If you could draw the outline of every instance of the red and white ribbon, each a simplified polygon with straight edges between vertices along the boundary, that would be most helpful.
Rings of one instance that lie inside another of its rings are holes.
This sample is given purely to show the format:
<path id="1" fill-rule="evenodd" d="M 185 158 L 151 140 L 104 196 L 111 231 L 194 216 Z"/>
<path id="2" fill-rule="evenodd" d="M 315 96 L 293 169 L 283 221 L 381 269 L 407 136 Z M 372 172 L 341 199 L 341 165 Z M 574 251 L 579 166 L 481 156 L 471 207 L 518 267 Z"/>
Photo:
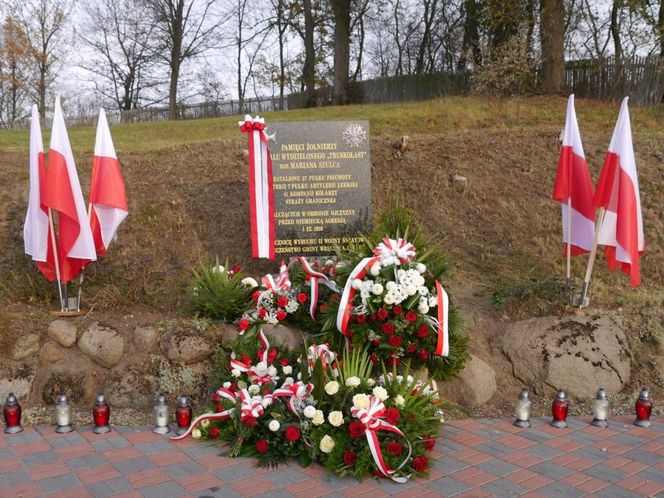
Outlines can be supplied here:
<path id="1" fill-rule="evenodd" d="M 265 287 L 270 291 L 276 293 L 282 291 L 288 292 L 291 288 L 291 282 L 289 276 L 288 266 L 282 260 L 280 267 L 279 274 L 275 282 L 274 277 L 270 274 L 265 275 L 261 280 L 264 287 Z"/>
<path id="2" fill-rule="evenodd" d="M 230 364 L 231 368 L 247 374 L 251 382 L 259 385 L 268 384 L 279 378 L 277 377 L 271 377 L 267 372 L 268 365 L 267 362 L 270 345 L 262 329 L 259 332 L 258 337 L 262 347 L 260 355 L 261 355 L 260 362 L 256 365 L 252 365 L 237 359 L 235 352 L 231 352 L 231 357 Z"/>
<path id="3" fill-rule="evenodd" d="M 226 420 L 230 418 L 234 412 L 235 408 L 232 407 L 224 411 L 217 413 L 206 413 L 199 416 L 193 420 L 189 428 L 182 435 L 170 438 L 172 440 L 177 441 L 185 439 L 190 436 L 193 431 L 199 424 L 205 420 Z M 236 394 L 225 388 L 219 388 L 215 394 L 221 398 L 223 398 L 236 403 Z"/>
<path id="4" fill-rule="evenodd" d="M 337 355 L 330 349 L 328 343 L 319 345 L 313 344 L 307 350 L 307 360 L 309 371 L 311 372 L 318 358 L 320 358 L 324 370 L 328 365 L 332 367 Z M 336 366 L 332 368 L 336 372 Z"/>
<path id="5" fill-rule="evenodd" d="M 370 405 L 368 409 L 360 408 L 355 406 L 351 407 L 351 415 L 359 420 L 363 424 L 369 447 L 375 462 L 380 472 L 384 475 L 399 483 L 404 483 L 408 481 L 410 476 L 395 477 L 394 474 L 404 466 L 409 461 L 412 451 L 412 447 L 410 443 L 399 429 L 382 418 L 385 414 L 386 410 L 384 404 L 379 398 L 369 395 Z M 408 447 L 408 454 L 402 463 L 395 469 L 390 469 L 384 460 L 377 435 L 380 430 L 388 431 L 397 434 L 405 439 Z"/>
<path id="6" fill-rule="evenodd" d="M 248 418 L 257 418 L 264 413 L 264 408 L 261 399 L 256 398 L 255 400 L 246 389 L 242 389 L 239 393 L 239 397 L 241 401 L 241 407 L 240 405 L 241 415 L 241 420 L 244 420 Z"/>
<path id="7" fill-rule="evenodd" d="M 249 115 L 245 115 L 244 121 L 239 122 L 240 130 L 248 134 L 250 210 L 252 246 L 252 257 L 257 258 L 264 258 L 275 259 L 275 239 L 274 198 L 272 168 L 267 136 L 265 132 L 265 120 L 257 116 L 253 118 Z"/>
<path id="8" fill-rule="evenodd" d="M 437 343 L 435 353 L 438 356 L 449 356 L 449 299 L 447 294 L 440 283 L 441 282 L 436 281 L 437 303 Z"/>
<path id="9" fill-rule="evenodd" d="M 374 249 L 374 254 L 379 257 L 380 257 L 381 261 L 389 258 L 393 258 L 399 260 L 401 264 L 405 264 L 413 260 L 415 256 L 415 247 L 410 243 L 404 239 L 399 238 L 397 239 L 392 239 L 385 237 L 382 242 Z"/>
<path id="10" fill-rule="evenodd" d="M 352 285 L 354 280 L 363 278 L 367 273 L 373 264 L 379 262 L 380 258 L 377 256 L 362 259 L 358 265 L 353 269 L 346 282 L 341 298 L 337 318 L 337 328 L 341 334 L 348 338 L 348 324 L 352 308 L 352 302 L 356 292 Z"/>
<path id="11" fill-rule="evenodd" d="M 288 407 L 293 414 L 299 416 L 295 408 L 295 402 L 309 397 L 314 388 L 314 385 L 309 383 L 305 385 L 301 380 L 296 383 L 288 384 L 283 386 L 272 393 L 273 398 L 288 397 Z"/>
<path id="12" fill-rule="evenodd" d="M 305 257 L 298 257 L 297 259 L 301 264 L 306 274 L 309 278 L 310 288 L 310 303 L 309 310 L 311 318 L 315 320 L 315 313 L 319 298 L 319 279 L 322 279 L 326 285 L 334 291 L 338 291 L 336 283 L 331 281 L 324 273 L 314 270 Z"/>

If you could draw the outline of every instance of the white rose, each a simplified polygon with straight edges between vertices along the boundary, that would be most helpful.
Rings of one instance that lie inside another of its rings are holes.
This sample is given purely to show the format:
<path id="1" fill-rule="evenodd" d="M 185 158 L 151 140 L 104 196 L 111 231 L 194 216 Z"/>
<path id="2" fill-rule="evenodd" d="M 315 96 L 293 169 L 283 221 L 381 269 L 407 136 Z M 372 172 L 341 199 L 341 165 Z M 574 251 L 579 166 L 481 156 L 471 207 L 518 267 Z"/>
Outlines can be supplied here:
<path id="1" fill-rule="evenodd" d="M 415 285 L 410 284 L 410 285 L 407 286 L 405 290 L 408 295 L 408 296 L 412 296 L 416 294 L 417 293 L 417 289 Z"/>
<path id="2" fill-rule="evenodd" d="M 212 273 L 223 273 L 225 270 L 224 266 L 220 265 L 218 265 L 212 268 Z"/>
<path id="3" fill-rule="evenodd" d="M 363 281 L 359 279 L 354 279 L 352 283 L 352 287 L 357 290 L 359 290 L 361 289 L 363 285 Z"/>
<path id="4" fill-rule="evenodd" d="M 385 388 L 384 388 L 380 386 L 376 386 L 378 387 L 374 387 L 372 391 L 373 395 L 380 399 L 382 401 L 384 401 L 389 398 L 389 396 Z"/>
<path id="5" fill-rule="evenodd" d="M 210 421 L 207 419 L 203 420 L 200 424 L 202 428 L 206 428 L 210 426 Z"/>
<path id="6" fill-rule="evenodd" d="M 257 363 L 255 369 L 256 367 L 256 372 L 261 373 L 267 372 L 267 362 L 263 361 L 262 361 L 258 363 Z"/>
<path id="7" fill-rule="evenodd" d="M 356 387 L 360 385 L 361 381 L 358 377 L 354 376 L 347 379 L 346 380 L 345 385 L 352 388 Z"/>
<path id="8" fill-rule="evenodd" d="M 425 265 L 421 263 L 417 263 L 416 266 L 417 271 L 421 274 L 424 274 L 426 271 L 426 267 Z"/>
<path id="9" fill-rule="evenodd" d="M 384 290 L 382 285 L 380 284 L 374 284 L 372 287 L 372 293 L 377 296 L 382 294 Z"/>
<path id="10" fill-rule="evenodd" d="M 315 425 L 320 425 L 324 423 L 324 415 L 322 411 L 317 409 L 312 419 L 312 423 Z"/>
<path id="11" fill-rule="evenodd" d="M 270 431 L 275 432 L 279 430 L 280 426 L 280 422 L 274 419 L 269 422 L 269 426 Z"/>
<path id="12" fill-rule="evenodd" d="M 332 452 L 335 446 L 335 442 L 334 442 L 333 438 L 326 434 L 321 440 L 319 445 L 320 449 L 323 453 L 328 453 L 328 454 Z"/>
<path id="13" fill-rule="evenodd" d="M 377 263 L 373 265 L 370 270 L 370 274 L 375 277 L 376 275 L 377 277 L 380 273 L 381 268 L 380 264 Z"/>
<path id="14" fill-rule="evenodd" d="M 228 389 L 231 387 L 231 382 L 227 381 L 228 382 L 224 382 L 222 385 L 223 388 Z"/>
<path id="15" fill-rule="evenodd" d="M 385 295 L 384 300 L 384 301 L 386 305 L 390 305 L 395 303 L 395 298 L 393 294 L 389 293 Z"/>
<path id="16" fill-rule="evenodd" d="M 427 314 L 429 311 L 429 307 L 427 303 L 422 301 L 418 304 L 418 312 L 422 314 Z"/>
<path id="17" fill-rule="evenodd" d="M 241 374 L 240 370 L 236 369 L 233 369 L 231 373 L 233 377 L 235 377 L 237 378 L 241 376 Z"/>
<path id="18" fill-rule="evenodd" d="M 194 429 L 192 432 L 192 438 L 197 439 L 201 438 L 202 434 L 200 430 L 198 429 Z"/>
<path id="19" fill-rule="evenodd" d="M 335 381 L 331 381 L 326 384 L 324 389 L 328 395 L 335 395 L 339 390 L 339 383 Z"/>
<path id="20" fill-rule="evenodd" d="M 268 375 L 271 377 L 276 377 L 277 375 L 277 370 L 274 366 L 270 366 L 267 370 Z"/>
<path id="21" fill-rule="evenodd" d="M 399 280 L 403 280 L 406 275 L 406 271 L 402 269 L 399 269 L 397 272 L 397 276 Z"/>
<path id="22" fill-rule="evenodd" d="M 375 385 L 375 380 L 373 378 L 369 378 L 368 380 L 367 378 L 367 384 L 370 388 L 371 387 Z"/>
<path id="23" fill-rule="evenodd" d="M 246 286 L 251 288 L 258 287 L 258 283 L 257 282 L 254 278 L 250 277 L 246 277 L 241 280 L 242 284 Z"/>
<path id="24" fill-rule="evenodd" d="M 396 282 L 390 281 L 386 283 L 386 289 L 391 292 L 392 291 L 396 290 L 397 286 Z"/>
<path id="25" fill-rule="evenodd" d="M 305 417 L 310 419 L 313 418 L 316 412 L 316 410 L 314 406 L 308 405 L 303 411 L 303 413 Z"/>
<path id="26" fill-rule="evenodd" d="M 369 397 L 365 394 L 357 394 L 353 396 L 352 400 L 354 405 L 358 408 L 365 409 L 369 408 L 370 404 Z"/>
<path id="27" fill-rule="evenodd" d="M 425 282 L 425 279 L 421 275 L 414 278 L 414 284 L 419 287 L 424 286 Z"/>
<path id="28" fill-rule="evenodd" d="M 282 367 L 282 370 L 285 375 L 289 375 L 292 374 L 293 369 L 292 366 L 288 365 Z"/>
<path id="29" fill-rule="evenodd" d="M 395 404 L 398 406 L 403 407 L 405 404 L 405 400 L 402 395 L 398 394 L 394 399 Z"/>
<path id="30" fill-rule="evenodd" d="M 343 415 L 341 411 L 333 411 L 328 414 L 328 420 L 333 427 L 338 427 L 344 423 L 344 420 Z"/>

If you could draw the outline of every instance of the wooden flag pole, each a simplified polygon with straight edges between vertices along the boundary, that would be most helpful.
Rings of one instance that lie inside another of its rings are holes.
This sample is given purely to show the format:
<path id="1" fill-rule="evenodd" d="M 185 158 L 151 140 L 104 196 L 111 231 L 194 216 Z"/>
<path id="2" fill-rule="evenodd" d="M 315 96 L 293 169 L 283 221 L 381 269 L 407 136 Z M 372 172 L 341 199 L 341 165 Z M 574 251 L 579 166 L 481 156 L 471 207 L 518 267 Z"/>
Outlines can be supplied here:
<path id="1" fill-rule="evenodd" d="M 59 261 L 56 242 L 54 226 L 53 217 L 51 208 L 48 208 L 48 213 L 49 225 L 51 236 L 51 240 L 54 256 L 55 267 L 61 308 L 61 312 L 65 312 L 62 289 Z"/>
<path id="2" fill-rule="evenodd" d="M 577 298 L 575 304 L 580 308 L 588 306 L 588 300 L 587 295 L 592 272 L 596 255 L 598 244 L 599 235 L 605 216 L 605 208 L 600 208 L 598 219 L 596 225 L 592 249 L 589 258 L 581 294 Z"/>

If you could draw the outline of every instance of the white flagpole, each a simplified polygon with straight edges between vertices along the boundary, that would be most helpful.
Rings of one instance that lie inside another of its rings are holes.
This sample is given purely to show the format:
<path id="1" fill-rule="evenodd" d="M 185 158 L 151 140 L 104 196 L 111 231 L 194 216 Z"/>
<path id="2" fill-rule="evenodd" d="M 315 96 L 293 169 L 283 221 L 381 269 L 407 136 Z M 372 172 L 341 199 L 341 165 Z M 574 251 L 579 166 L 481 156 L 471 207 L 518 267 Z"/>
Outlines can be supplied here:
<path id="1" fill-rule="evenodd" d="M 605 208 L 600 208 L 597 220 L 592 248 L 588 262 L 582 290 L 577 304 L 580 309 L 587 306 L 586 300 L 590 281 L 596 255 L 598 245 L 599 235 L 605 216 Z"/>
<path id="2" fill-rule="evenodd" d="M 570 294 L 571 294 L 572 283 L 571 280 L 571 234 L 572 225 L 571 220 L 572 214 L 572 210 L 571 195 L 567 201 L 567 205 L 568 209 L 567 214 L 567 233 L 568 239 L 566 249 L 566 277 L 568 297 L 568 303 L 571 298 Z"/>
<path id="3" fill-rule="evenodd" d="M 59 295 L 60 299 L 61 311 L 65 310 L 63 299 L 61 279 L 57 246 L 55 236 L 53 217 L 51 208 L 48 208 L 48 214 L 49 224 L 51 236 L 51 240 L 54 256 L 55 267 L 56 273 L 56 278 L 58 283 L 58 287 Z"/>

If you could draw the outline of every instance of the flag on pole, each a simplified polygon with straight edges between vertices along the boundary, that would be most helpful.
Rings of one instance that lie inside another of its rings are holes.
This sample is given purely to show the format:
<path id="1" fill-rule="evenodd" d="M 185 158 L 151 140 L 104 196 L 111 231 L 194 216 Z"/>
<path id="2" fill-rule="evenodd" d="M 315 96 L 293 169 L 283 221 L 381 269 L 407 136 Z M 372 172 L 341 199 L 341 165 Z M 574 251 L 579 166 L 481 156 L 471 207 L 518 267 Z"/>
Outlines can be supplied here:
<path id="1" fill-rule="evenodd" d="M 621 265 L 622 271 L 630 275 L 632 287 L 637 287 L 640 281 L 639 256 L 645 251 L 645 244 L 637 172 L 636 168 L 628 106 L 628 97 L 624 97 L 594 198 L 595 206 L 605 209 L 605 215 L 599 231 L 598 244 L 605 245 L 605 258 L 611 271 Z"/>
<path id="2" fill-rule="evenodd" d="M 91 228 L 97 255 L 101 257 L 105 254 L 111 242 L 115 237 L 118 228 L 128 214 L 125 187 L 119 162 L 116 155 L 104 109 L 100 109 L 97 126 L 95 147 L 93 160 L 89 211 Z"/>
<path id="3" fill-rule="evenodd" d="M 72 152 L 60 104 L 60 97 L 56 96 L 49 154 L 48 166 L 46 174 L 46 192 L 44 203 L 53 211 L 57 211 L 59 231 L 58 244 L 58 256 L 60 264 L 61 282 L 66 283 L 76 277 L 82 267 L 90 261 L 96 260 L 96 255 L 94 243 Z"/>
<path id="4" fill-rule="evenodd" d="M 562 204 L 563 243 L 571 243 L 571 255 L 577 255 L 591 251 L 593 244 L 595 228 L 595 207 L 593 203 L 593 188 L 584 153 L 574 107 L 574 95 L 569 96 L 567 108 L 566 121 L 563 136 L 563 140 L 552 198 Z M 568 203 L 571 199 L 571 209 Z"/>
<path id="5" fill-rule="evenodd" d="M 43 144 L 38 110 L 35 104 L 32 109 L 30 136 L 29 169 L 29 200 L 24 227 L 24 241 L 25 253 L 31 256 L 36 263 L 39 270 L 52 282 L 56 277 L 53 249 L 50 243 L 48 209 L 44 202 L 46 174 Z"/>

